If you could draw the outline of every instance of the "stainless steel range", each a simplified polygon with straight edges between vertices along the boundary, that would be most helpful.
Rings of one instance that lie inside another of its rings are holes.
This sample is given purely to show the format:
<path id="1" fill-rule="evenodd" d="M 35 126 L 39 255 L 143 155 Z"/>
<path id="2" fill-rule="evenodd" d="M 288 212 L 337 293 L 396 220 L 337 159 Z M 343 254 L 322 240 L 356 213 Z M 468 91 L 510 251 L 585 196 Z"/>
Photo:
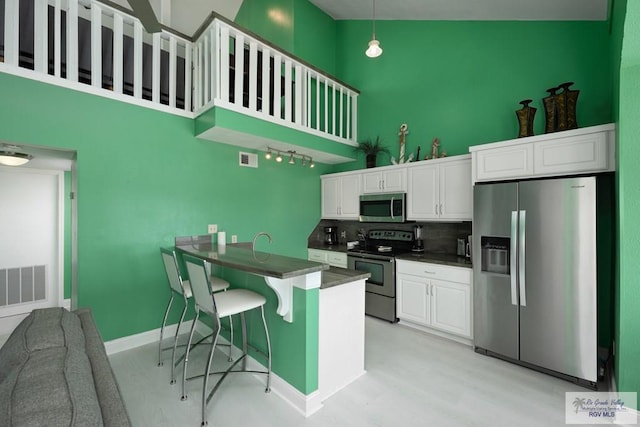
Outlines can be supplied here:
<path id="1" fill-rule="evenodd" d="M 358 247 L 348 251 L 348 268 L 368 272 L 372 275 L 366 282 L 365 305 L 365 313 L 369 315 L 384 319 L 393 322 L 397 322 L 396 310 L 395 255 L 411 252 L 413 244 L 413 233 L 408 231 L 390 230 L 370 230 L 362 244 Z"/>

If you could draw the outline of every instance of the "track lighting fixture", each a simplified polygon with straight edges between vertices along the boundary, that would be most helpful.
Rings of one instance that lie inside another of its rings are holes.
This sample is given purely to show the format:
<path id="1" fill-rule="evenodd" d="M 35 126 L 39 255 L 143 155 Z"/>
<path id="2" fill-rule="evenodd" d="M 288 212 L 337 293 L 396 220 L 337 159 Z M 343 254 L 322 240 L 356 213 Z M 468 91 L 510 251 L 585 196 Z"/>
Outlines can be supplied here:
<path id="1" fill-rule="evenodd" d="M 273 153 L 277 153 L 275 158 L 276 162 L 281 163 L 283 162 L 283 154 L 289 154 L 288 164 L 296 164 L 296 158 L 299 158 L 301 160 L 301 164 L 304 168 L 307 164 L 310 169 L 315 167 L 312 157 L 307 155 L 298 153 L 294 150 L 281 151 L 267 146 L 267 151 L 265 154 L 265 158 L 269 160 L 273 157 Z"/>

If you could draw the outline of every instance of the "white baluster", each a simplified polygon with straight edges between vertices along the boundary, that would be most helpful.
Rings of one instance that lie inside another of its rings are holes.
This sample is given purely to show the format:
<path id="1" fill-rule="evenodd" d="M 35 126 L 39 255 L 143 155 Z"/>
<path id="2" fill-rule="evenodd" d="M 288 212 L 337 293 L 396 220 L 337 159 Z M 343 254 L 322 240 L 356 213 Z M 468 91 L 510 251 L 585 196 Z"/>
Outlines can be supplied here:
<path id="1" fill-rule="evenodd" d="M 329 108 L 328 110 L 329 102 L 328 82 L 327 80 L 323 78 L 324 88 L 324 93 L 325 91 L 324 98 L 324 108 L 325 116 L 324 114 L 325 120 L 324 129 L 323 129 L 325 133 L 329 133 Z"/>
<path id="2" fill-rule="evenodd" d="M 98 2 L 93 2 L 91 6 L 91 83 L 93 87 L 102 88 L 102 77 L 103 73 L 102 66 L 102 9 Z"/>
<path id="3" fill-rule="evenodd" d="M 48 5 L 47 0 L 34 0 L 34 70 L 39 73 L 48 74 Z"/>
<path id="4" fill-rule="evenodd" d="M 348 141 L 351 137 L 351 119 L 352 115 L 351 106 L 352 95 L 351 91 L 347 91 L 347 96 L 346 103 L 347 101 L 346 114 L 346 133 L 345 137 Z"/>
<path id="5" fill-rule="evenodd" d="M 203 43 L 201 41 L 194 46 L 194 110 L 198 110 L 203 106 L 202 97 L 202 56 L 201 52 Z"/>
<path id="6" fill-rule="evenodd" d="M 4 49 L 4 60 L 5 64 L 12 65 L 17 67 L 19 64 L 19 0 L 5 0 L 5 35 L 4 40 L 5 44 Z"/>
<path id="7" fill-rule="evenodd" d="M 320 77 L 318 73 L 315 74 L 316 88 L 316 115 L 315 128 L 316 130 L 320 130 L 321 126 L 320 125 L 320 113 L 321 109 L 320 98 L 320 88 L 321 84 Z"/>
<path id="8" fill-rule="evenodd" d="M 281 118 L 281 60 L 282 56 L 276 53 L 274 56 L 274 90 L 273 109 L 274 113 L 273 116 L 277 118 Z"/>
<path id="9" fill-rule="evenodd" d="M 177 40 L 175 37 L 171 37 L 169 47 L 169 107 L 174 108 L 176 107 L 176 99 L 177 77 Z"/>
<path id="10" fill-rule="evenodd" d="M 229 37 L 229 29 L 225 26 L 221 26 L 220 31 L 220 79 L 222 100 L 227 103 L 230 102 L 230 95 L 231 89 L 229 85 L 229 54 L 230 56 L 229 46 L 230 42 Z"/>
<path id="11" fill-rule="evenodd" d="M 133 89 L 134 97 L 140 99 L 142 98 L 142 82 L 143 60 L 143 28 L 140 22 L 136 20 L 134 23 L 134 70 Z"/>
<path id="12" fill-rule="evenodd" d="M 291 113 L 292 103 L 292 61 L 288 58 L 284 60 L 285 68 L 285 82 L 284 93 L 285 98 L 284 115 L 284 119 L 288 122 L 292 121 Z"/>
<path id="13" fill-rule="evenodd" d="M 249 99 L 249 109 L 254 112 L 257 111 L 257 85 L 258 77 L 257 50 L 257 44 L 254 40 L 249 43 L 249 91 L 248 95 Z"/>
<path id="14" fill-rule="evenodd" d="M 217 35 L 216 26 L 212 26 L 209 30 L 210 47 L 210 51 L 209 56 L 211 62 L 210 64 L 209 77 L 211 94 L 210 95 L 210 100 L 213 101 L 218 97 L 219 89 L 219 82 L 216 76 L 218 72 L 219 56 L 219 51 L 217 47 L 219 42 Z"/>
<path id="15" fill-rule="evenodd" d="M 235 32 L 235 78 L 234 99 L 234 103 L 238 106 L 243 106 L 243 94 L 244 72 L 244 35 Z"/>
<path id="16" fill-rule="evenodd" d="M 344 123 L 345 110 L 344 89 L 341 85 L 340 88 L 340 97 L 339 104 L 340 108 L 339 125 L 339 137 L 343 137 L 344 127 L 343 129 Z"/>
<path id="17" fill-rule="evenodd" d="M 54 76 L 61 77 L 61 42 L 62 38 L 61 31 L 61 0 L 55 0 L 54 9 Z"/>
<path id="18" fill-rule="evenodd" d="M 162 41 L 160 32 L 156 33 L 153 33 L 152 38 L 152 102 L 156 103 L 160 103 L 160 73 L 161 45 Z"/>
<path id="19" fill-rule="evenodd" d="M 67 80 L 74 82 L 78 81 L 78 0 L 68 0 L 67 21 L 66 20 L 67 38 L 66 63 L 66 74 Z"/>
<path id="20" fill-rule="evenodd" d="M 193 47 L 189 42 L 185 46 L 185 83 L 184 81 L 185 88 L 184 92 L 185 96 L 185 111 L 191 111 L 195 109 L 191 106 L 192 100 L 192 61 L 192 51 Z"/>
<path id="21" fill-rule="evenodd" d="M 357 94 L 353 94 L 353 99 L 351 111 L 352 123 L 351 130 L 351 141 L 356 142 L 357 140 L 357 116 L 358 118 L 357 111 Z"/>
<path id="22" fill-rule="evenodd" d="M 296 64 L 295 69 L 295 89 L 294 108 L 295 106 L 294 122 L 299 125 L 302 125 L 302 112 L 305 104 L 303 96 L 303 90 L 305 82 L 305 76 L 303 72 L 302 66 Z"/>
<path id="23" fill-rule="evenodd" d="M 113 48 L 113 90 L 115 93 L 122 94 L 123 92 L 124 79 L 123 74 L 123 57 L 124 23 L 122 15 L 114 12 Z"/>
<path id="24" fill-rule="evenodd" d="M 212 82 L 210 78 L 211 74 L 211 60 L 212 52 L 210 46 L 210 33 L 205 33 L 203 37 L 203 41 L 201 50 L 200 54 L 201 58 L 202 70 L 201 74 L 202 90 L 202 101 L 201 106 L 207 105 L 211 99 L 211 92 L 210 85 Z"/>
<path id="25" fill-rule="evenodd" d="M 266 46 L 262 51 L 262 113 L 265 115 L 269 115 L 270 106 L 271 102 L 269 89 L 271 85 L 270 80 L 270 49 Z"/>
<path id="26" fill-rule="evenodd" d="M 332 135 L 336 135 L 336 123 L 337 119 L 336 104 L 336 87 L 335 83 L 332 83 L 332 116 L 333 116 L 332 123 L 332 129 L 331 133 Z"/>

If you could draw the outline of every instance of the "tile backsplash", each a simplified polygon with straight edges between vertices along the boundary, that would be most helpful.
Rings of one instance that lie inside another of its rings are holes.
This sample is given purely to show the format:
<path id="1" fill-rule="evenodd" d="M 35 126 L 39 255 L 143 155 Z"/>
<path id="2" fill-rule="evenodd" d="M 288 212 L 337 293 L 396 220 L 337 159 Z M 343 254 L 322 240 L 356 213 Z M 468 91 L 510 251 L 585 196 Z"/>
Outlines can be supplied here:
<path id="1" fill-rule="evenodd" d="M 316 246 L 323 244 L 324 234 L 324 227 L 331 226 L 337 227 L 338 231 L 338 240 L 340 244 L 346 244 L 347 241 L 353 241 L 358 240 L 358 232 L 363 229 L 367 232 L 372 229 L 413 231 L 413 225 L 423 225 L 423 236 L 425 251 L 430 252 L 448 254 L 455 254 L 457 249 L 457 238 L 465 238 L 472 233 L 472 223 L 469 221 L 450 223 L 438 222 L 411 222 L 398 224 L 396 223 L 363 223 L 356 221 L 321 220 L 308 237 L 308 241 L 309 245 Z M 345 237 L 342 237 L 344 231 Z"/>

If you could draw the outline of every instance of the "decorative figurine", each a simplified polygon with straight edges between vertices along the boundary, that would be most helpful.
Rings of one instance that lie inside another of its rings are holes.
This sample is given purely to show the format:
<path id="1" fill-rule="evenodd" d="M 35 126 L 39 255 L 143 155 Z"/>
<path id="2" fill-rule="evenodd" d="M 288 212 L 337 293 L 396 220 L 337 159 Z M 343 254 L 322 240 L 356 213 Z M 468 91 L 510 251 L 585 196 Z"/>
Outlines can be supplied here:
<path id="1" fill-rule="evenodd" d="M 567 82 L 559 85 L 558 89 L 562 89 L 564 91 L 556 95 L 556 100 L 558 115 L 557 130 L 564 130 L 575 129 L 578 127 L 576 115 L 577 98 L 578 98 L 580 91 L 578 90 L 571 90 L 568 88 L 574 84 L 573 82 Z"/>
<path id="2" fill-rule="evenodd" d="M 432 142 L 431 152 L 431 156 L 425 156 L 425 160 L 433 159 L 442 158 L 446 157 L 447 153 L 443 151 L 442 153 L 439 153 L 440 140 L 438 138 L 434 138 Z"/>
<path id="3" fill-rule="evenodd" d="M 516 111 L 517 116 L 519 124 L 519 129 L 518 138 L 524 137 L 533 136 L 533 125 L 536 109 L 527 105 L 533 101 L 531 99 L 527 99 L 520 102 L 523 106 L 522 109 Z"/>
<path id="4" fill-rule="evenodd" d="M 557 131 L 557 126 L 558 114 L 556 102 L 556 92 L 559 88 L 554 88 L 546 89 L 549 95 L 542 100 L 545 110 L 545 133 L 549 133 Z"/>
<path id="5" fill-rule="evenodd" d="M 400 127 L 398 135 L 399 135 L 400 155 L 398 160 L 391 156 L 391 160 L 392 164 L 401 164 L 410 162 L 413 158 L 413 154 L 410 154 L 408 158 L 405 161 L 405 154 L 406 134 L 408 134 L 408 128 L 406 123 L 403 123 Z"/>

